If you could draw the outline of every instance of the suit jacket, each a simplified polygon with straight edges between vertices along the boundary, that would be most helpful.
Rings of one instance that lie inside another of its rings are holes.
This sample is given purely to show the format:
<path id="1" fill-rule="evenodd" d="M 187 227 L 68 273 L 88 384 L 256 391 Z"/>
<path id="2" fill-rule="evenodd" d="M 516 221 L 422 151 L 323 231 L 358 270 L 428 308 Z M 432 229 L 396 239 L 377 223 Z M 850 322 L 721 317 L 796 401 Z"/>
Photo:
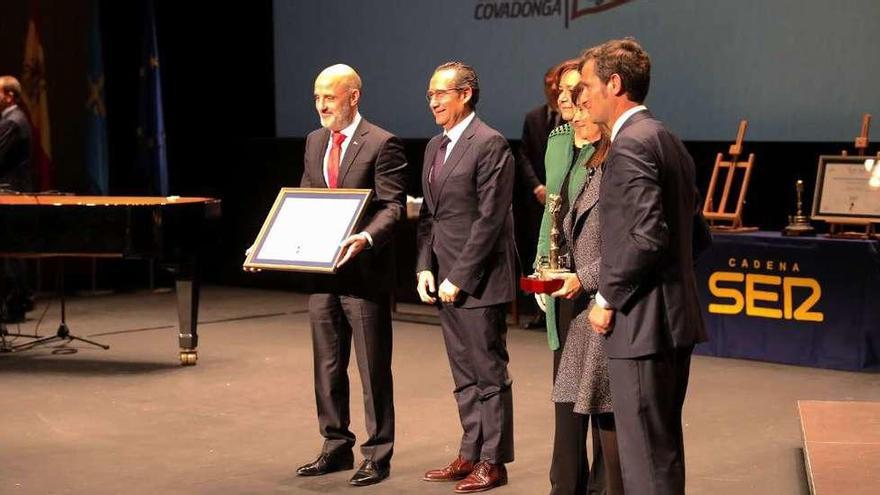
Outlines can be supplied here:
<path id="1" fill-rule="evenodd" d="M 598 203 L 603 169 L 596 167 L 592 177 L 585 185 L 573 203 L 570 211 L 563 222 L 562 229 L 569 245 L 574 270 L 577 274 L 583 288 L 587 295 L 592 296 L 598 291 L 599 281 L 600 259 L 600 231 L 599 214 L 600 208 Z"/>
<path id="2" fill-rule="evenodd" d="M 0 119 L 0 184 L 9 184 L 12 189 L 23 192 L 30 192 L 32 188 L 32 172 L 30 164 L 31 154 L 31 128 L 26 114 L 19 108 L 14 108 L 8 113 L 7 117 Z"/>
<path id="3" fill-rule="evenodd" d="M 516 283 L 516 250 L 514 242 L 511 207 L 514 178 L 514 160 L 507 142 L 503 136 L 475 117 L 456 143 L 433 183 L 428 182 L 434 157 L 440 145 L 442 134 L 432 138 L 426 147 L 422 180 L 425 197 L 420 213 L 418 229 L 418 250 L 417 271 L 430 270 L 434 271 L 438 285 L 446 278 L 463 291 L 457 304 L 468 309 L 510 302 L 515 297 Z"/>
<path id="4" fill-rule="evenodd" d="M 371 235 L 374 244 L 341 267 L 335 275 L 319 275 L 314 278 L 314 291 L 359 296 L 375 295 L 386 293 L 393 287 L 395 265 L 393 261 L 392 244 L 394 227 L 405 213 L 405 169 L 407 165 L 402 141 L 388 132 L 362 118 L 355 131 L 340 163 L 338 182 L 338 188 L 372 189 L 374 193 L 361 221 L 355 232 L 365 231 Z M 300 186 L 312 188 L 328 188 L 323 171 L 323 159 L 332 133 L 327 129 L 321 128 L 310 133 L 306 139 L 303 174 Z"/>
<path id="5" fill-rule="evenodd" d="M 561 120 L 556 112 L 549 109 L 547 103 L 533 109 L 526 114 L 523 126 L 521 145 L 519 149 L 519 159 L 517 163 L 517 184 L 521 184 L 530 192 L 540 185 L 545 184 L 546 179 L 544 158 L 548 140 L 548 136 Z"/>
<path id="6" fill-rule="evenodd" d="M 699 303 L 694 272 L 695 239 L 698 239 L 697 252 L 704 247 L 705 231 L 696 187 L 694 162 L 681 141 L 646 110 L 632 115 L 620 129 L 608 155 L 600 193 L 601 259 L 599 292 L 617 310 L 612 329 L 606 340 L 608 356 L 614 358 L 631 358 L 655 353 L 675 347 L 685 347 L 707 340 Z"/>

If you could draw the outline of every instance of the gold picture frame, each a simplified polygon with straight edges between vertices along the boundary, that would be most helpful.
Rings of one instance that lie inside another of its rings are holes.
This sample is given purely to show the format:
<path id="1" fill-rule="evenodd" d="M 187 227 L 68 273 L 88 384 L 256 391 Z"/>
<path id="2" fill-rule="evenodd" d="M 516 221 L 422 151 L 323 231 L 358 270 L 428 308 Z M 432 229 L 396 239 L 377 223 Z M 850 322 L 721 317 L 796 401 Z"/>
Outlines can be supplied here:
<path id="1" fill-rule="evenodd" d="M 880 189 L 871 188 L 869 184 L 871 172 L 865 168 L 865 161 L 874 158 L 870 156 L 822 155 L 819 159 L 812 209 L 811 219 L 836 224 L 866 225 L 880 222 Z"/>
<path id="2" fill-rule="evenodd" d="M 247 255 L 243 267 L 249 269 L 329 273 L 335 273 L 342 252 L 340 245 L 359 225 L 373 192 L 369 189 L 338 189 L 282 188 L 265 220 L 257 237 Z"/>

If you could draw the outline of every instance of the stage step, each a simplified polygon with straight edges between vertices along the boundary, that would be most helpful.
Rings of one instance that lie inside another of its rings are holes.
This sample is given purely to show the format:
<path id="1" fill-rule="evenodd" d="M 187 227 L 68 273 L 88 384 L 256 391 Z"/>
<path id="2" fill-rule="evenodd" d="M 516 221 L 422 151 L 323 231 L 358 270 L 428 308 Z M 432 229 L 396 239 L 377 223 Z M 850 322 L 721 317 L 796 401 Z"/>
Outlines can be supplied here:
<path id="1" fill-rule="evenodd" d="M 880 402 L 856 401 L 826 401 L 800 400 L 798 404 L 804 447 L 804 454 L 810 490 L 813 495 L 880 495 Z"/>

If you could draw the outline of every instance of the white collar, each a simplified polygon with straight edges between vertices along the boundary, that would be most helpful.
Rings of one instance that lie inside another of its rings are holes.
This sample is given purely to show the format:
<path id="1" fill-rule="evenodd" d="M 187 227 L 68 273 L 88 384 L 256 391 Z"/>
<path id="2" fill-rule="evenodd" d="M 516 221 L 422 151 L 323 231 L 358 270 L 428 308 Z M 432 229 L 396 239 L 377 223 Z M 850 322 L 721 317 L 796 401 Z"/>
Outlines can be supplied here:
<path id="1" fill-rule="evenodd" d="M 352 122 L 345 128 L 340 131 L 342 134 L 346 136 L 346 140 L 350 139 L 353 135 L 360 124 L 362 119 L 361 115 L 357 112 Z M 332 130 L 331 133 L 332 136 Z"/>
<path id="2" fill-rule="evenodd" d="M 627 120 L 633 115 L 638 112 L 647 110 L 647 107 L 644 105 L 639 105 L 629 109 L 618 117 L 613 126 L 611 135 L 610 140 L 613 142 L 620 129 Z"/>
<path id="3" fill-rule="evenodd" d="M 475 112 L 472 111 L 470 114 L 448 131 L 444 131 L 444 135 L 449 139 L 452 146 L 457 142 L 467 127 L 468 127 L 475 117 Z"/>
<path id="4" fill-rule="evenodd" d="M 11 105 L 2 111 L 2 118 L 6 118 L 8 115 L 10 113 L 17 108 L 18 108 L 17 105 Z"/>

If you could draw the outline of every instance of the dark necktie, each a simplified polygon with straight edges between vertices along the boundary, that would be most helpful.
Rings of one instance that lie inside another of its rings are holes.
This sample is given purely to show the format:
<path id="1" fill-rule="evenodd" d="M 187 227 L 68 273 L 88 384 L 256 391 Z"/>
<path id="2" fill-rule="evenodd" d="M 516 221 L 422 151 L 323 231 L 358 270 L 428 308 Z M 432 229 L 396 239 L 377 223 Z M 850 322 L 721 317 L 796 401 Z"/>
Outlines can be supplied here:
<path id="1" fill-rule="evenodd" d="M 435 154 L 429 178 L 429 182 L 433 182 L 434 178 L 439 175 L 445 161 L 445 157 L 448 144 L 450 143 L 450 139 L 444 135 L 441 140 L 440 146 Z"/>
<path id="2" fill-rule="evenodd" d="M 340 132 L 332 131 L 332 142 L 327 164 L 327 170 L 328 184 L 329 188 L 336 188 L 337 186 L 338 177 L 341 154 L 341 148 L 342 144 L 346 138 L 346 136 Z"/>

